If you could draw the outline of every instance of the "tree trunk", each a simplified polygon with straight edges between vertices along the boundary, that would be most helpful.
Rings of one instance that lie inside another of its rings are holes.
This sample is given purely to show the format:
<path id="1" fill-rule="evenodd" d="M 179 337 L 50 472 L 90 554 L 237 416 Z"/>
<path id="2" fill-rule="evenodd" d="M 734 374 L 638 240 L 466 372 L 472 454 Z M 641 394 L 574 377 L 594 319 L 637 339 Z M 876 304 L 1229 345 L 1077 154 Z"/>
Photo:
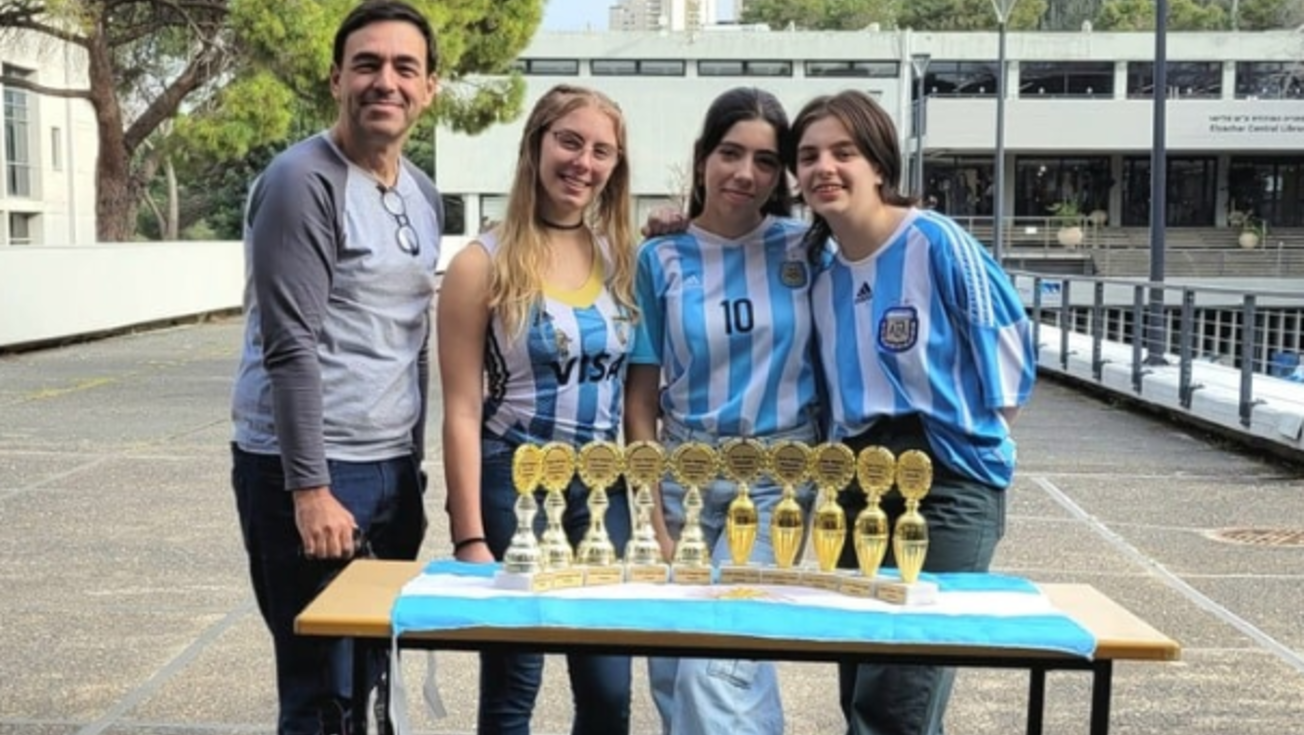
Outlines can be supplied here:
<path id="1" fill-rule="evenodd" d="M 168 196 L 168 206 L 166 222 L 162 232 L 164 241 L 179 241 L 180 218 L 179 189 L 176 171 L 171 158 L 167 157 L 164 164 Z"/>
<path id="2" fill-rule="evenodd" d="M 99 144 L 96 166 L 96 199 L 97 239 L 101 242 L 118 242 L 132 240 L 136 232 L 135 219 L 138 200 L 131 174 L 131 153 L 126 147 L 122 113 L 115 91 L 112 55 L 100 28 L 87 39 L 89 85 L 91 100 L 95 113 Z"/>

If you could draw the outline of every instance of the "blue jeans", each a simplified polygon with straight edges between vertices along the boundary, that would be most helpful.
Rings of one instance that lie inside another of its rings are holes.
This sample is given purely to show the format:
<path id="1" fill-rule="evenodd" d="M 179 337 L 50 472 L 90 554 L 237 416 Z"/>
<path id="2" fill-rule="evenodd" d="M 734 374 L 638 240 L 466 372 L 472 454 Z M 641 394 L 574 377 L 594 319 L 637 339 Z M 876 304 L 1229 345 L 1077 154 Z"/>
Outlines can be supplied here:
<path id="1" fill-rule="evenodd" d="M 954 679 L 955 669 L 931 666 L 839 665 L 840 702 L 848 724 L 847 735 L 942 735 L 944 718 Z M 928 524 L 930 541 L 924 567 L 929 572 L 987 571 L 1005 527 L 1006 492 L 957 475 L 934 459 L 934 483 L 920 506 Z M 906 449 L 919 449 L 931 454 L 918 422 L 907 419 L 893 421 L 845 442 L 855 451 L 871 445 L 884 445 L 898 455 Z M 856 481 L 838 497 L 850 519 L 854 519 L 866 503 Z M 881 505 L 892 525 L 904 511 L 904 500 L 895 491 L 882 499 Z M 850 524 L 840 567 L 852 568 L 857 566 Z M 896 566 L 890 545 L 884 565 Z"/>
<path id="2" fill-rule="evenodd" d="M 477 732 L 481 735 L 527 735 L 542 676 L 544 660 L 542 653 L 481 653 L 480 694 Z M 629 731 L 631 688 L 631 665 L 629 656 L 602 656 L 571 654 L 566 657 L 575 711 L 571 735 L 626 735 Z M 516 529 L 515 506 L 516 495 L 512 481 L 512 460 L 516 445 L 497 436 L 482 437 L 482 517 L 488 545 L 495 558 L 501 560 Z M 622 554 L 632 531 L 627 493 L 620 484 L 608 490 L 610 504 L 605 517 L 606 528 L 618 554 Z M 590 514 L 587 505 L 588 490 L 576 478 L 566 492 L 567 508 L 562 521 L 571 545 L 577 545 L 589 526 Z M 542 511 L 544 493 L 537 494 L 540 510 L 535 520 L 535 534 L 541 534 L 547 521 Z"/>
<path id="3" fill-rule="evenodd" d="M 777 672 L 773 663 L 750 660 L 677 659 L 654 657 L 647 661 L 653 700 L 662 719 L 664 735 L 713 735 L 720 732 L 735 735 L 783 735 L 784 719 Z M 702 491 L 704 505 L 700 520 L 706 543 L 711 547 L 714 564 L 730 563 L 731 557 L 725 530 L 728 506 L 736 496 L 736 486 L 727 480 L 717 480 Z M 758 562 L 773 562 L 774 556 L 769 531 L 771 513 L 782 497 L 782 488 L 766 476 L 748 489 L 758 513 L 758 533 L 750 560 Z M 683 488 L 667 477 L 661 483 L 662 507 L 671 536 L 678 539 L 684 523 Z M 715 446 L 722 442 L 720 438 L 666 421 L 662 430 L 662 442 L 668 451 L 688 441 L 699 441 Z M 812 443 L 816 435 L 812 427 L 761 438 L 767 442 L 790 439 Z M 798 499 L 807 513 L 813 501 L 813 492 L 809 486 L 798 489 Z"/>
<path id="4" fill-rule="evenodd" d="M 295 636 L 292 621 L 349 562 L 305 559 L 296 523 L 292 493 L 285 490 L 280 456 L 248 453 L 233 445 L 232 482 L 253 589 L 262 616 L 273 638 L 279 703 L 278 734 L 283 735 L 329 735 L 346 732 L 352 688 L 352 643 L 346 639 Z M 330 461 L 331 492 L 352 514 L 376 557 L 389 559 L 415 559 L 424 533 L 425 519 L 419 468 L 413 456 L 384 461 L 363 463 Z M 373 686 L 386 669 L 387 653 L 381 651 L 373 662 Z"/>

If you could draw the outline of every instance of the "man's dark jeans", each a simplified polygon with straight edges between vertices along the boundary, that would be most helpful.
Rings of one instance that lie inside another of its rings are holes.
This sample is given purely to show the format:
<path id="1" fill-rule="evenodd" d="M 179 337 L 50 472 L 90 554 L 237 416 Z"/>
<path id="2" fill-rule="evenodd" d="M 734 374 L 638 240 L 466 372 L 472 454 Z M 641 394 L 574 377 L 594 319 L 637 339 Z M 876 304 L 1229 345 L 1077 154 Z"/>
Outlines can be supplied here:
<path id="1" fill-rule="evenodd" d="M 309 735 L 345 733 L 352 685 L 352 643 L 343 639 L 295 636 L 292 621 L 348 562 L 305 559 L 295 520 L 292 493 L 285 490 L 280 456 L 248 453 L 233 445 L 232 481 L 255 597 L 274 642 L 280 712 L 277 731 L 281 735 Z M 425 520 L 419 469 L 413 456 L 375 462 L 330 462 L 331 492 L 353 514 L 358 527 L 376 557 L 390 559 L 415 559 L 424 533 Z M 373 684 L 384 671 L 387 661 L 383 655 L 374 662 Z"/>

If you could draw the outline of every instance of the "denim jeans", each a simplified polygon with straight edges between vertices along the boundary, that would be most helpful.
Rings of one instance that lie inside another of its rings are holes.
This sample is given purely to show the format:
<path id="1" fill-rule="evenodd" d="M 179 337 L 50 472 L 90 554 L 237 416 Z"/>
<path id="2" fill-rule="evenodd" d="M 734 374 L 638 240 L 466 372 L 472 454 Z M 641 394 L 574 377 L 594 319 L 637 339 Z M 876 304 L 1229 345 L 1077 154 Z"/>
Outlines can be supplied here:
<path id="1" fill-rule="evenodd" d="M 735 735 L 781 735 L 784 730 L 784 718 L 776 668 L 773 663 L 744 660 L 681 659 L 650 657 L 648 667 L 653 700 L 662 719 L 664 735 L 712 735 L 720 732 Z M 703 507 L 700 523 L 715 564 L 730 563 L 731 556 L 725 531 L 728 506 L 736 496 L 736 486 L 727 480 L 717 480 L 702 490 Z M 758 514 L 758 532 L 750 560 L 758 562 L 773 562 L 774 555 L 769 532 L 771 513 L 781 499 L 783 489 L 766 476 L 748 488 Z M 677 539 L 684 525 L 683 488 L 667 477 L 661 483 L 662 505 L 670 535 Z M 687 441 L 700 441 L 716 446 L 724 440 L 668 421 L 663 423 L 662 442 L 668 452 Z M 816 438 L 812 427 L 761 438 L 767 442 L 791 439 L 810 443 Z M 814 498 L 810 486 L 799 488 L 798 500 L 808 513 Z"/>
<path id="2" fill-rule="evenodd" d="M 346 639 L 295 636 L 293 619 L 349 562 L 305 559 L 296 523 L 292 493 L 285 490 L 280 456 L 248 453 L 233 445 L 232 482 L 254 593 L 263 618 L 273 638 L 279 703 L 278 733 L 282 735 L 332 735 L 346 732 L 352 688 L 352 644 Z M 328 462 L 332 494 L 350 511 L 375 556 L 388 559 L 415 559 L 424 534 L 425 522 L 419 467 L 412 456 L 376 462 Z M 387 654 L 382 652 L 373 663 L 372 686 L 386 670 Z"/>
<path id="3" fill-rule="evenodd" d="M 542 679 L 544 656 L 536 653 L 496 653 L 481 653 L 480 694 L 477 732 L 481 735 L 528 735 L 532 713 Z M 631 665 L 629 656 L 600 656 L 571 654 L 566 656 L 575 712 L 571 735 L 626 735 L 629 731 L 631 688 Z M 495 558 L 501 560 L 516 529 L 514 506 L 517 498 L 512 481 L 512 462 L 515 445 L 499 436 L 482 437 L 482 517 L 488 545 Z M 623 484 L 607 490 L 610 502 L 605 518 L 606 530 L 620 556 L 631 534 L 630 508 Z M 572 546 L 577 545 L 590 525 L 587 490 L 576 478 L 566 492 L 567 508 L 562 521 Z M 544 492 L 537 494 L 540 510 L 535 519 L 535 534 L 541 534 L 547 521 L 542 511 Z"/>
<path id="4" fill-rule="evenodd" d="M 848 724 L 847 735 L 941 735 L 955 672 L 952 668 L 927 666 L 839 665 L 840 702 Z M 920 508 L 927 520 L 930 540 L 924 567 L 929 572 L 987 571 L 1005 527 L 1006 492 L 954 474 L 934 459 L 934 482 Z M 931 454 L 917 420 L 897 420 L 845 442 L 855 451 L 872 444 L 885 446 L 897 454 L 907 449 L 920 449 Z M 838 497 L 851 520 L 865 507 L 865 499 L 856 482 Z M 904 500 L 894 491 L 879 503 L 892 523 L 904 512 Z M 850 523 L 840 567 L 857 567 Z M 890 545 L 883 565 L 896 566 Z"/>

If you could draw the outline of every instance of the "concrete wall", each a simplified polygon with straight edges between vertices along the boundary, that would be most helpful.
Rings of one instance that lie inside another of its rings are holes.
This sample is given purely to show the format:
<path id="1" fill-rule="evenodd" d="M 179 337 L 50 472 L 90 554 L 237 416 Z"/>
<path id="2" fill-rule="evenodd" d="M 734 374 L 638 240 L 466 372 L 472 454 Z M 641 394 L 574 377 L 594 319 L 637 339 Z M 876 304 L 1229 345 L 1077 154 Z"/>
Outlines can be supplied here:
<path id="1" fill-rule="evenodd" d="M 0 248 L 0 348 L 54 340 L 238 307 L 241 303 L 243 284 L 243 256 L 240 242 L 171 242 L 76 246 L 39 246 Z"/>

